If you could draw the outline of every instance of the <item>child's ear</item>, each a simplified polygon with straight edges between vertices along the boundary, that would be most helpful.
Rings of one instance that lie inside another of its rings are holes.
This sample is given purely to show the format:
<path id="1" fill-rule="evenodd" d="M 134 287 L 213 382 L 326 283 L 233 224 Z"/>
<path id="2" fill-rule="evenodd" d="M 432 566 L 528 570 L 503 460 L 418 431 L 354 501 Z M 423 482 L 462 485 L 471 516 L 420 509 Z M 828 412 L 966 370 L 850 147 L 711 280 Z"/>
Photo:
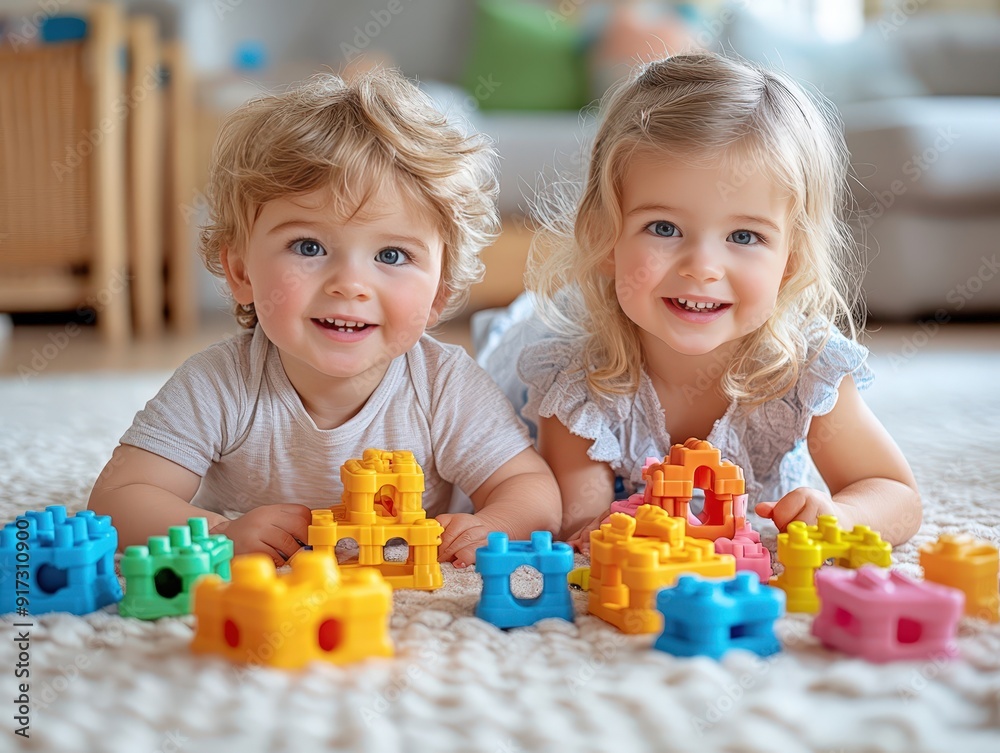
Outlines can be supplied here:
<path id="1" fill-rule="evenodd" d="M 426 328 L 433 327 L 439 320 L 442 313 L 446 307 L 451 296 L 451 292 L 446 283 L 442 280 L 439 285 L 438 291 L 432 304 Z"/>
<path id="2" fill-rule="evenodd" d="M 236 302 L 243 305 L 253 304 L 253 294 L 252 285 L 248 275 L 245 263 L 242 255 L 226 246 L 220 251 L 220 262 L 223 268 L 228 285 Z"/>

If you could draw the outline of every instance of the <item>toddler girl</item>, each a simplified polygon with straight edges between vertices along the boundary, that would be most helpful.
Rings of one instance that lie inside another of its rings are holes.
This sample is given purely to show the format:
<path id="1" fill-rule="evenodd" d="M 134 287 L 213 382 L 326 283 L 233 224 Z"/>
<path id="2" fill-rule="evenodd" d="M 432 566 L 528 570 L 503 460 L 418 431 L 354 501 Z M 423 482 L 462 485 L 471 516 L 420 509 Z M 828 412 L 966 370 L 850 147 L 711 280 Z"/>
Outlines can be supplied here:
<path id="1" fill-rule="evenodd" d="M 440 557 L 459 566 L 471 563 L 489 531 L 505 531 L 515 540 L 558 526 L 560 509 L 556 482 L 498 388 L 461 348 L 435 342 L 424 330 L 458 309 L 483 270 L 478 254 L 495 230 L 493 154 L 489 145 L 450 126 L 416 87 L 395 73 L 376 71 L 348 84 L 333 75 L 320 75 L 282 94 L 256 99 L 230 116 L 222 127 L 211 173 L 211 223 L 201 238 L 207 267 L 227 281 L 243 333 L 190 358 L 136 417 L 93 489 L 89 506 L 113 517 L 122 546 L 141 543 L 196 514 L 208 517 L 211 529 L 234 539 L 236 553 L 265 552 L 281 565 L 306 541 L 311 509 L 340 503 L 340 465 L 369 448 L 413 451 L 425 475 L 424 507 L 444 525 Z M 454 484 L 471 497 L 475 514 L 447 512 Z"/>
<path id="2" fill-rule="evenodd" d="M 786 77 L 709 53 L 675 56 L 646 66 L 607 96 L 581 198 L 564 210 L 556 200 L 532 252 L 527 280 L 534 297 L 522 298 L 487 328 L 488 342 L 480 357 L 528 422 L 537 425 L 538 448 L 555 473 L 563 497 L 563 536 L 578 544 L 606 516 L 611 501 L 637 491 L 646 457 L 663 457 L 672 445 L 693 436 L 708 440 L 745 471 L 748 493 L 757 513 L 784 529 L 793 519 L 814 523 L 819 514 L 835 514 L 843 528 L 866 523 L 896 545 L 910 538 L 920 525 L 922 507 L 912 472 L 895 443 L 858 394 L 871 381 L 866 349 L 857 344 L 852 314 L 857 292 L 847 271 L 852 255 L 851 235 L 841 218 L 847 199 L 848 155 L 837 122 Z"/>

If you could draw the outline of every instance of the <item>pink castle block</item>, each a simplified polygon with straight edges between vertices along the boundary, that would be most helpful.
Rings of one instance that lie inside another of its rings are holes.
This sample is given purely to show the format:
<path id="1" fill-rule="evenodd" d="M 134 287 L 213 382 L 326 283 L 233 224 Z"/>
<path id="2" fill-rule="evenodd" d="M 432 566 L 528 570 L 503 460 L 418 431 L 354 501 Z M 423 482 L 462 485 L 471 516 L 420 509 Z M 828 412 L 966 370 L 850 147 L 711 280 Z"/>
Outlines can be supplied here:
<path id="1" fill-rule="evenodd" d="M 715 540 L 715 551 L 719 554 L 731 554 L 736 559 L 736 571 L 749 571 L 757 574 L 762 584 L 768 584 L 773 574 L 770 553 L 759 541 L 759 534 L 755 540 L 741 534 L 733 539 L 721 538 Z"/>
<path id="2" fill-rule="evenodd" d="M 811 630 L 826 646 L 878 663 L 899 660 L 954 657 L 959 653 L 955 642 L 956 628 L 964 606 L 964 594 L 958 590 L 932 583 L 912 580 L 898 572 L 884 570 L 873 565 L 866 565 L 858 570 L 831 567 L 817 570 L 816 587 L 821 607 Z"/>

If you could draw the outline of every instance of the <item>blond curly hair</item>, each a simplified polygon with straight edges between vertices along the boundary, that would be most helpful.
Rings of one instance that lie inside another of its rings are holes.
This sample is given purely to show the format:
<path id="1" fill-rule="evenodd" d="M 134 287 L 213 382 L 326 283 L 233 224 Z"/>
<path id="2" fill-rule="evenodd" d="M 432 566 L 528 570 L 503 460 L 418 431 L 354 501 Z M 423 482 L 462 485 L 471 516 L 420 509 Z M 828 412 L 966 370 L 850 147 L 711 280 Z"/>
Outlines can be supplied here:
<path id="1" fill-rule="evenodd" d="M 253 223 L 263 205 L 272 200 L 328 187 L 332 189 L 335 212 L 344 219 L 351 218 L 383 181 L 390 181 L 437 219 L 444 243 L 442 279 L 446 300 L 440 319 L 450 317 L 465 304 L 470 286 L 482 279 L 484 268 L 479 252 L 495 238 L 499 225 L 495 201 L 497 188 L 495 151 L 484 136 L 467 134 L 436 109 L 429 98 L 395 70 L 375 69 L 348 81 L 332 74 L 318 74 L 284 92 L 257 97 L 229 115 L 222 124 L 213 156 L 208 192 L 209 224 L 201 231 L 201 254 L 208 269 L 217 276 L 225 277 L 220 258 L 224 247 L 238 253 L 247 246 Z M 253 328 L 258 320 L 252 306 L 233 305 L 234 314 L 242 327 Z"/>
<path id="2" fill-rule="evenodd" d="M 829 336 L 831 322 L 856 339 L 862 319 L 859 254 L 845 217 L 851 206 L 847 180 L 850 159 L 835 112 L 827 102 L 810 98 L 800 86 L 782 74 L 710 53 L 679 55 L 645 65 L 606 95 L 583 188 L 559 182 L 535 207 L 540 224 L 529 260 L 526 285 L 536 293 L 540 313 L 549 326 L 564 335 L 585 337 L 584 358 L 587 383 L 598 397 L 636 392 L 644 362 L 637 325 L 626 316 L 617 299 L 614 279 L 601 268 L 620 236 L 622 182 L 631 159 L 638 151 L 705 163 L 737 155 L 750 162 L 791 197 L 788 274 L 781 285 L 775 308 L 769 319 L 740 342 L 721 376 L 721 389 L 727 398 L 752 407 L 785 394 L 797 382 L 800 372 Z"/>

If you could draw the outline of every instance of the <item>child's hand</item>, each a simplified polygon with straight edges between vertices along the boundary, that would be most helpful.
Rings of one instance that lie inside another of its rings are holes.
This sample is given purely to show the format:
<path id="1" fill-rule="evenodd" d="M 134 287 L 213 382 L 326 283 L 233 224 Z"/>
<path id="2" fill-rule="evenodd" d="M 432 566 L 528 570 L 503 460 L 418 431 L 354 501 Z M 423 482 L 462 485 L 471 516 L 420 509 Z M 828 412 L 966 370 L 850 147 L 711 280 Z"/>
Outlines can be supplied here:
<path id="1" fill-rule="evenodd" d="M 599 529 L 602 524 L 609 521 L 611 512 L 609 508 L 603 511 L 573 534 L 567 537 L 567 542 L 582 553 L 586 555 L 589 551 L 590 537 L 591 532 Z"/>
<path id="2" fill-rule="evenodd" d="M 485 546 L 490 529 L 479 519 L 475 515 L 462 513 L 437 515 L 436 520 L 445 528 L 442 537 L 442 542 L 439 549 L 439 561 L 444 562 L 453 560 L 455 568 L 462 568 L 475 563 L 475 552 L 478 547 Z"/>
<path id="3" fill-rule="evenodd" d="M 211 533 L 223 533 L 234 541 L 234 554 L 261 552 L 270 556 L 278 567 L 282 566 L 308 539 L 308 527 L 311 522 L 311 510 L 303 505 L 287 503 L 277 503 L 254 508 L 237 519 L 225 521 L 212 528 Z"/>
<path id="4" fill-rule="evenodd" d="M 849 530 L 853 527 L 854 523 L 844 505 L 837 504 L 828 493 L 805 487 L 800 487 L 787 494 L 776 502 L 760 502 L 755 507 L 756 513 L 762 517 L 770 518 L 780 531 L 785 531 L 789 523 L 796 520 L 802 521 L 809 525 L 816 525 L 819 515 L 833 515 L 838 518 L 838 527 Z"/>

